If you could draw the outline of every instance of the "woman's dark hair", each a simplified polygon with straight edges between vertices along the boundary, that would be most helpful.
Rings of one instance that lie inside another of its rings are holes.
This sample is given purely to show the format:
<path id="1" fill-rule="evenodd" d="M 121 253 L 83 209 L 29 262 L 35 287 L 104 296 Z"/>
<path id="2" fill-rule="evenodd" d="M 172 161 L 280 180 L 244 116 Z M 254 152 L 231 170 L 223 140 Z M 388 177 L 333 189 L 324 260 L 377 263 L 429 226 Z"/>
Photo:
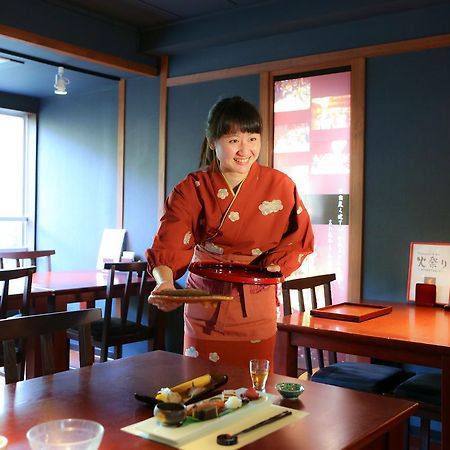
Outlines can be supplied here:
<path id="1" fill-rule="evenodd" d="M 217 102 L 210 110 L 208 116 L 205 132 L 205 137 L 201 148 L 200 163 L 200 167 L 207 166 L 216 159 L 215 151 L 209 147 L 208 140 L 212 141 L 216 141 L 223 135 L 237 131 L 252 133 L 261 133 L 262 129 L 262 119 L 256 107 L 239 96 L 225 98 Z"/>

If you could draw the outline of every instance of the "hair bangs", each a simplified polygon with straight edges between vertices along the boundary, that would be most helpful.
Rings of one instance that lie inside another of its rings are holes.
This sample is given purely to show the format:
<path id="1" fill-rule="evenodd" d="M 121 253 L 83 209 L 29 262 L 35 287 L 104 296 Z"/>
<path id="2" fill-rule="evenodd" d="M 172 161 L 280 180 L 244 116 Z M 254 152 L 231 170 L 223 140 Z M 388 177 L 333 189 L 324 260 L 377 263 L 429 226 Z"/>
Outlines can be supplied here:
<path id="1" fill-rule="evenodd" d="M 262 125 L 260 116 L 257 110 L 256 110 L 250 105 L 240 103 L 239 107 L 224 109 L 222 116 L 218 122 L 215 137 L 218 138 L 224 135 L 239 132 L 256 133 L 260 134 L 262 130 Z"/>

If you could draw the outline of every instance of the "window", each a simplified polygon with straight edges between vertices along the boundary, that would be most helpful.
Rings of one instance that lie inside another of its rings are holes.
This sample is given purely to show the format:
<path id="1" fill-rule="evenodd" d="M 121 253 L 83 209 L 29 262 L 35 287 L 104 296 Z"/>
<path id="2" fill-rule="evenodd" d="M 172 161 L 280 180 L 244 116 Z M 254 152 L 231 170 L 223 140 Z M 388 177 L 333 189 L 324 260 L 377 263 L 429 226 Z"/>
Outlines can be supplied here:
<path id="1" fill-rule="evenodd" d="M 0 194 L 1 198 L 0 205 L 0 249 L 34 248 L 36 173 L 36 116 L 32 114 L 16 111 L 0 109 Z"/>
<path id="2" fill-rule="evenodd" d="M 303 265 L 292 277 L 298 277 L 329 273 L 336 273 L 336 281 L 333 285 L 333 298 L 342 301 L 348 299 L 348 280 L 349 266 L 348 253 L 350 236 L 349 231 L 350 161 L 351 141 L 350 137 L 351 107 L 351 71 L 345 70 L 335 73 L 319 74 L 290 77 L 274 81 L 274 167 L 287 173 L 295 182 L 311 217 L 315 238 L 315 252 L 305 260 Z"/>

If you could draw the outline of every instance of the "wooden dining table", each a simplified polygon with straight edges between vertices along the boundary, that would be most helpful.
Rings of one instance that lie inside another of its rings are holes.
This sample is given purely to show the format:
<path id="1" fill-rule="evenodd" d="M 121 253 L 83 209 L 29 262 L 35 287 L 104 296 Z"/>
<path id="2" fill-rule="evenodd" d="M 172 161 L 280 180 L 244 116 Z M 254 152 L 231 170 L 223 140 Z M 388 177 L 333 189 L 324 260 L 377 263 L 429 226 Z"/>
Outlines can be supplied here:
<path id="1" fill-rule="evenodd" d="M 355 322 L 329 318 L 315 317 L 309 312 L 294 314 L 278 318 L 277 346 L 275 372 L 296 377 L 297 369 L 298 347 L 316 348 L 372 358 L 439 368 L 442 370 L 442 437 L 442 449 L 450 449 L 450 312 L 439 306 L 431 307 L 400 303 L 387 303 L 371 300 L 363 303 L 367 303 L 392 307 L 391 313 L 360 322 Z"/>
<path id="2" fill-rule="evenodd" d="M 251 382 L 248 372 L 237 367 L 219 366 L 212 362 L 161 351 L 154 351 L 91 366 L 24 381 L 4 387 L 0 405 L 0 433 L 9 439 L 8 450 L 27 449 L 26 431 L 31 427 L 41 422 L 70 417 L 90 419 L 101 423 L 106 429 L 100 449 L 159 449 L 170 448 L 165 445 L 124 432 L 120 429 L 153 416 L 153 408 L 133 398 L 135 392 L 154 396 L 161 387 L 171 386 L 207 373 L 228 374 L 228 382 L 220 389 L 235 389 L 239 387 L 249 387 Z M 305 391 L 298 400 L 282 400 L 278 395 L 275 401 L 286 407 L 306 411 L 304 417 L 277 430 L 246 446 L 247 449 L 267 450 L 277 448 L 285 450 L 338 450 L 347 449 L 396 450 L 401 449 L 405 434 L 406 422 L 416 407 L 415 403 L 304 381 Z M 267 384 L 267 392 L 276 394 L 274 386 L 279 381 L 298 381 L 288 377 L 270 373 Z"/>
<path id="3" fill-rule="evenodd" d="M 69 303 L 80 303 L 82 308 L 95 306 L 95 300 L 105 299 L 108 277 L 108 271 L 92 269 L 93 270 L 40 271 L 33 274 L 32 291 L 31 295 L 34 313 L 42 313 L 66 310 Z M 66 339 L 60 339 L 55 343 L 58 357 L 55 361 L 56 370 L 66 370 L 69 365 L 69 356 Z M 34 351 L 30 350 L 27 354 L 26 377 L 30 378 L 40 375 L 41 369 L 39 348 Z M 21 293 L 23 289 L 21 285 L 14 286 L 10 295 L 8 307 L 12 310 L 20 309 Z M 123 288 L 126 281 L 126 274 L 116 272 L 114 282 L 118 290 Z M 132 284 L 132 288 L 139 289 L 140 279 L 135 275 Z"/>
<path id="4" fill-rule="evenodd" d="M 52 310 L 65 310 L 68 303 L 84 303 L 88 304 L 96 300 L 105 298 L 108 278 L 108 271 L 92 269 L 88 270 L 48 271 L 37 272 L 33 274 L 32 289 L 31 295 L 35 312 L 43 313 Z M 22 285 L 17 283 L 10 286 L 9 309 L 20 309 L 21 295 L 23 289 Z M 115 278 L 115 284 L 118 289 L 123 287 L 126 280 L 126 275 L 116 271 Z M 138 288 L 140 279 L 136 276 L 133 280 L 133 285 Z"/>
<path id="5" fill-rule="evenodd" d="M 62 310 L 66 309 L 68 303 L 84 303 L 89 304 L 96 300 L 105 298 L 108 278 L 108 271 L 102 270 L 71 270 L 67 271 L 36 272 L 33 276 L 33 286 L 37 289 L 52 291 L 52 303 L 49 307 L 58 310 Z M 126 280 L 126 274 L 116 272 L 114 282 L 118 289 L 122 288 Z M 135 275 L 132 285 L 138 289 L 140 279 Z"/>

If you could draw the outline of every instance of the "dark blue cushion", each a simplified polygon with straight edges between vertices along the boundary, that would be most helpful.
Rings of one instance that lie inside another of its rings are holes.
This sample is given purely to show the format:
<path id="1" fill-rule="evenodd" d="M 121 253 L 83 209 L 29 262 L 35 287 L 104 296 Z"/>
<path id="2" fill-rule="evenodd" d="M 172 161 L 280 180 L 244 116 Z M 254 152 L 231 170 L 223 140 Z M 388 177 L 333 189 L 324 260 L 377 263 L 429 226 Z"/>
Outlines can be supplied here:
<path id="1" fill-rule="evenodd" d="M 402 383 L 393 390 L 393 395 L 410 400 L 426 403 L 438 406 L 441 405 L 441 373 L 425 373 L 423 374 L 418 374 L 414 376 Z"/>
<path id="2" fill-rule="evenodd" d="M 317 371 L 311 378 L 315 382 L 343 387 L 361 391 L 381 394 L 392 391 L 393 388 L 414 374 L 400 368 L 386 365 L 364 363 L 352 362 L 344 362 L 330 365 Z"/>

